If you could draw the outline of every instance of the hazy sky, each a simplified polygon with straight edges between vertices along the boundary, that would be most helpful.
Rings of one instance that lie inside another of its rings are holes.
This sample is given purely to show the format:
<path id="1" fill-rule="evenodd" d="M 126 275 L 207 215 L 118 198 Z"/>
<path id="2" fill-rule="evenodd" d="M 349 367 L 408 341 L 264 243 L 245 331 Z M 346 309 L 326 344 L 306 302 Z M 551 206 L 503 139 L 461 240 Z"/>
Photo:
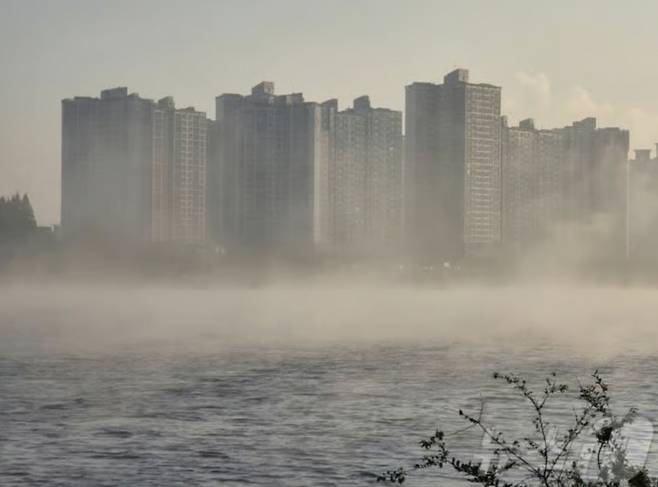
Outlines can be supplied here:
<path id="1" fill-rule="evenodd" d="M 60 100 L 75 95 L 97 95 L 102 88 L 124 85 L 148 98 L 173 95 L 179 106 L 193 105 L 214 118 L 214 97 L 223 92 L 245 92 L 262 79 L 275 81 L 278 92 L 302 91 L 309 101 L 338 97 L 343 107 L 358 95 L 369 94 L 375 105 L 403 109 L 405 84 L 415 80 L 439 81 L 453 67 L 469 67 L 472 80 L 503 85 L 503 109 L 513 122 L 532 115 L 541 127 L 565 125 L 575 119 L 594 114 L 602 124 L 623 125 L 631 130 L 631 147 L 650 147 L 658 138 L 658 64 L 654 58 L 658 44 L 658 2 L 652 0 L 628 2 L 596 0 L 507 1 L 369 0 L 235 0 L 229 1 L 211 0 L 0 0 L 0 60 L 3 67 L 0 78 L 0 194 L 18 191 L 30 193 L 41 224 L 59 222 L 60 180 Z"/>

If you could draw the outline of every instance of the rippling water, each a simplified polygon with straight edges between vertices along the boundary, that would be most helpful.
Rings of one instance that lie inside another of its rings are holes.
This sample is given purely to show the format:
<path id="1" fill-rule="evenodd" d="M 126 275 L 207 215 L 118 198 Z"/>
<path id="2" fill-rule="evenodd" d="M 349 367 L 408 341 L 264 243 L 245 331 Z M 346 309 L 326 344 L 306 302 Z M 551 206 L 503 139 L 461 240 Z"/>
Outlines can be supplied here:
<path id="1" fill-rule="evenodd" d="M 2 331 L 0 351 L 0 485 L 148 485 L 256 485 L 269 486 L 362 485 L 374 482 L 374 475 L 384 469 L 411 462 L 421 454 L 416 442 L 440 425 L 449 431 L 460 426 L 456 413 L 460 407 L 475 412 L 484 399 L 487 417 L 499 425 L 514 427 L 523 414 L 517 403 L 491 381 L 493 370 L 520 372 L 536 381 L 552 370 L 573 382 L 599 367 L 612 385 L 616 408 L 639 407 L 644 418 L 658 418 L 656 374 L 658 355 L 629 348 L 604 357 L 578 356 L 575 347 L 537 344 L 511 347 L 501 343 L 443 343 L 436 339 L 400 344 L 371 342 L 319 344 L 226 344 L 221 337 L 196 336 L 185 341 L 185 346 L 155 341 L 104 347 L 50 346 L 61 338 L 52 328 L 48 339 L 22 331 L 21 320 L 47 320 L 44 316 L 33 317 L 33 308 L 25 307 L 0 316 L 13 324 Z M 437 485 L 437 475 L 410 478 L 407 485 Z M 476 435 L 457 439 L 457 450 L 480 446 Z M 47 319 L 58 321 L 66 317 L 59 315 Z M 651 456 L 650 466 L 658 464 Z"/>

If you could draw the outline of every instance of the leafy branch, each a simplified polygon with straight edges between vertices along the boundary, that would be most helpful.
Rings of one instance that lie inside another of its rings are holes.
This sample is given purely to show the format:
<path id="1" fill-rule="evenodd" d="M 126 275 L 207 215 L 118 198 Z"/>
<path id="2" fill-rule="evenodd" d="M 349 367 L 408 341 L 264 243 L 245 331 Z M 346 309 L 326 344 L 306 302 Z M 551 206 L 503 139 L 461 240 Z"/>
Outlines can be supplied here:
<path id="1" fill-rule="evenodd" d="M 619 487 L 624 479 L 632 487 L 646 487 L 657 486 L 658 482 L 651 480 L 645 470 L 629 464 L 621 435 L 622 428 L 636 419 L 637 411 L 631 408 L 623 417 L 615 417 L 610 408 L 609 387 L 597 370 L 592 375 L 592 383 L 579 386 L 578 395 L 581 407 L 574 415 L 572 423 L 561 436 L 549 434 L 556 427 L 548 420 L 547 409 L 552 400 L 568 392 L 569 386 L 558 381 L 555 373 L 549 375 L 539 393 L 531 389 L 525 379 L 516 375 L 494 373 L 493 378 L 512 388 L 532 409 L 531 421 L 533 434 L 509 441 L 506 436 L 483 420 L 483 403 L 478 416 L 473 416 L 459 409 L 459 417 L 468 423 L 466 427 L 450 434 L 438 430 L 428 438 L 419 441 L 421 448 L 426 451 L 421 460 L 410 469 L 402 467 L 387 471 L 378 476 L 377 481 L 402 484 L 412 471 L 420 471 L 435 467 L 441 469 L 448 467 L 465 478 L 469 482 L 485 486 L 506 487 L 527 487 L 531 486 L 552 487 Z M 466 461 L 451 454 L 446 440 L 472 428 L 479 429 L 494 447 L 491 456 L 491 460 L 486 466 L 481 462 Z M 578 461 L 573 458 L 574 444 L 586 433 L 591 434 L 596 443 L 596 480 L 584 480 Z"/>

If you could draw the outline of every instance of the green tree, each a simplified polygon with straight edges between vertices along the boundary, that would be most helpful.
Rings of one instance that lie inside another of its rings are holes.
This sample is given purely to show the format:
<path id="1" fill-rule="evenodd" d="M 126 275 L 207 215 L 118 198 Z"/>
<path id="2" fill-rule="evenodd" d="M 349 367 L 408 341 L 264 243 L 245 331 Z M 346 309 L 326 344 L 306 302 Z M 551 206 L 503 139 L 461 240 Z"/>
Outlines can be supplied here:
<path id="1" fill-rule="evenodd" d="M 21 201 L 21 207 L 22 221 L 28 231 L 33 231 L 36 229 L 37 225 L 33 209 L 29 198 L 27 194 L 24 194 Z"/>
<path id="2" fill-rule="evenodd" d="M 21 243 L 33 235 L 36 229 L 36 222 L 32 206 L 28 196 L 25 193 L 22 197 L 17 193 L 10 197 L 0 197 L 0 242 L 11 244 Z"/>

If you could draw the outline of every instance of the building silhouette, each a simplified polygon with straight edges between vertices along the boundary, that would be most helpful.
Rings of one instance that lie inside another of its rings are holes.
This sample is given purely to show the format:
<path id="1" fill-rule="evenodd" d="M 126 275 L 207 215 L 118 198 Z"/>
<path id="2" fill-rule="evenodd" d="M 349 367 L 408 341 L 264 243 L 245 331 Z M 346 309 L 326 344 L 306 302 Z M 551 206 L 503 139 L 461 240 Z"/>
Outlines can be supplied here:
<path id="1" fill-rule="evenodd" d="M 590 117 L 574 123 L 570 126 L 556 130 L 563 135 L 567 153 L 565 164 L 564 178 L 565 218 L 575 222 L 587 222 L 595 214 L 603 212 L 624 213 L 626 197 L 626 165 L 629 149 L 629 131 L 614 127 L 597 129 L 596 118 Z"/>
<path id="2" fill-rule="evenodd" d="M 322 103 L 307 102 L 301 93 L 276 95 L 273 82 L 261 82 L 247 95 L 225 93 L 216 98 L 216 121 L 191 108 L 176 108 L 171 96 L 154 102 L 120 87 L 102 91 L 100 97 L 78 97 L 62 100 L 62 231 L 65 238 L 109 239 L 129 244 L 164 243 L 200 244 L 210 242 L 232 251 L 243 249 L 300 255 L 316 252 L 347 256 L 397 256 L 403 246 L 410 257 L 431 265 L 473 257 L 493 257 L 504 251 L 512 255 L 537 245 L 569 246 L 585 236 L 598 244 L 591 254 L 615 259 L 629 252 L 629 240 L 648 241 L 640 220 L 628 220 L 651 201 L 641 195 L 651 193 L 655 165 L 646 151 L 638 151 L 628 178 L 629 132 L 616 127 L 598 128 L 594 118 L 583 119 L 563 128 L 539 130 L 529 118 L 512 127 L 500 113 L 501 87 L 469 82 L 468 70 L 458 69 L 446 74 L 442 84 L 415 82 L 406 87 L 405 135 L 403 144 L 402 112 L 372 107 L 368 95 L 355 99 L 352 107 L 341 111 L 335 98 Z"/>
<path id="3" fill-rule="evenodd" d="M 561 218 L 561 174 L 560 169 L 565 159 L 565 146 L 562 134 L 556 131 L 536 129 L 532 118 L 521 121 L 517 127 L 508 127 L 506 117 L 503 117 L 502 132 L 502 193 L 503 197 L 502 214 L 502 232 L 504 245 L 508 251 L 518 251 L 543 242 L 551 236 Z"/>
<path id="4" fill-rule="evenodd" d="M 578 239 L 585 230 L 597 240 L 596 252 L 602 258 L 621 258 L 626 255 L 627 183 L 627 168 L 629 148 L 629 131 L 615 127 L 597 128 L 596 119 L 590 117 L 574 123 L 570 126 L 556 130 L 564 138 L 565 156 L 561 170 L 561 183 L 562 219 L 564 223 L 561 237 L 566 240 Z"/>
<path id="5" fill-rule="evenodd" d="M 414 83 L 406 87 L 405 180 L 405 232 L 412 253 L 430 259 L 455 260 L 467 255 L 478 256 L 490 254 L 498 248 L 501 240 L 501 138 L 500 111 L 501 89 L 493 85 L 469 83 L 468 70 L 458 69 L 446 75 L 443 84 Z"/>
<path id="6" fill-rule="evenodd" d="M 154 111 L 154 153 L 152 202 L 153 208 L 161 211 L 154 212 L 153 231 L 153 240 L 162 242 L 171 241 L 181 243 L 203 243 L 206 239 L 206 178 L 208 159 L 208 136 L 209 124 L 205 113 L 196 111 L 192 108 L 176 109 L 173 98 L 167 97 L 158 101 Z"/>
<path id="7" fill-rule="evenodd" d="M 658 157 L 652 159 L 650 150 L 646 149 L 635 150 L 635 158 L 629 161 L 629 221 L 628 225 L 629 251 L 630 258 L 636 261 L 645 263 L 649 262 L 654 264 L 658 262 L 658 255 L 655 250 L 658 246 Z"/>
<path id="8" fill-rule="evenodd" d="M 157 103 L 129 93 L 126 87 L 102 90 L 100 98 L 78 97 L 62 100 L 62 232 L 66 239 L 99 239 L 131 244 L 174 241 L 201 242 L 205 239 L 205 167 L 207 162 L 206 125 L 205 114 L 190 109 L 176 110 L 170 97 Z"/>
<path id="9" fill-rule="evenodd" d="M 213 241 L 228 247 L 246 246 L 253 248 L 309 251 L 326 244 L 328 240 L 329 210 L 329 190 L 330 128 L 325 106 L 305 101 L 302 94 L 275 95 L 273 82 L 262 82 L 253 88 L 250 95 L 223 94 L 216 99 L 217 120 L 213 133 L 216 139 L 208 186 L 210 207 L 209 218 Z"/>
<path id="10" fill-rule="evenodd" d="M 381 108 L 372 108 L 368 96 L 363 96 L 354 100 L 353 107 L 336 113 L 333 156 L 330 166 L 330 194 L 331 210 L 330 239 L 334 249 L 346 254 L 359 255 L 394 255 L 400 252 L 402 230 L 402 112 Z M 334 101 L 326 103 L 335 110 L 338 104 Z"/>
<path id="11" fill-rule="evenodd" d="M 563 128 L 537 131 L 531 119 L 522 121 L 518 127 L 508 127 L 504 118 L 502 135 L 503 141 L 503 239 L 507 250 L 524 250 L 534 245 L 550 243 L 554 248 L 562 246 L 566 249 L 579 241 L 596 239 L 598 246 L 596 254 L 620 258 L 626 251 L 627 178 L 626 171 L 629 137 L 628 131 L 613 127 L 596 128 L 596 119 L 588 118 Z"/>
<path id="12" fill-rule="evenodd" d="M 66 237 L 95 235 L 100 238 L 112 238 L 118 241 L 141 242 L 150 241 L 153 217 L 151 201 L 153 150 L 153 105 L 151 101 L 140 97 L 136 94 L 128 94 L 127 88 L 116 88 L 102 91 L 100 98 L 78 97 L 62 101 L 62 229 Z"/>

